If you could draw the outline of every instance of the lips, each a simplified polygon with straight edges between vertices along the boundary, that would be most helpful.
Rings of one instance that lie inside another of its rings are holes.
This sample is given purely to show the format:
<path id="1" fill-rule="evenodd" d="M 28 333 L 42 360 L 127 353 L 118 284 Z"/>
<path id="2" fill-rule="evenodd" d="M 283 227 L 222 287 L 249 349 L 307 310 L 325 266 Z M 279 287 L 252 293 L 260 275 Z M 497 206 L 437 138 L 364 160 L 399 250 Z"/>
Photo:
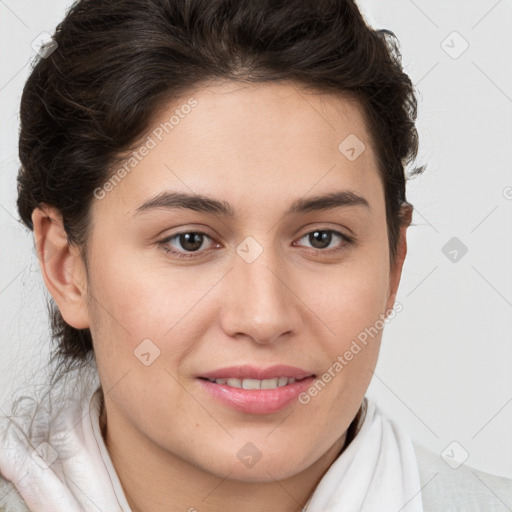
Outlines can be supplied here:
<path id="1" fill-rule="evenodd" d="M 247 379 L 264 380 L 285 377 L 289 379 L 301 380 L 315 375 L 313 372 L 296 367 L 285 365 L 276 365 L 266 368 L 260 368 L 249 365 L 228 367 L 201 374 L 199 378 L 212 380 L 221 379 Z"/>
<path id="2" fill-rule="evenodd" d="M 219 403 L 237 411 L 249 414 L 270 414 L 275 413 L 297 402 L 297 396 L 308 388 L 314 381 L 316 377 L 313 372 L 299 368 L 286 365 L 276 365 L 266 368 L 259 368 L 248 365 L 233 367 L 228 367 L 205 373 L 198 377 L 200 388 Z"/>
<path id="3" fill-rule="evenodd" d="M 298 400 L 298 396 L 309 388 L 313 383 L 315 378 L 311 376 L 283 386 L 271 389 L 247 389 L 230 386 L 226 384 L 219 384 L 208 379 L 197 379 L 201 389 L 218 403 L 240 412 L 248 414 L 270 414 L 278 412 L 287 407 L 299 404 Z"/>

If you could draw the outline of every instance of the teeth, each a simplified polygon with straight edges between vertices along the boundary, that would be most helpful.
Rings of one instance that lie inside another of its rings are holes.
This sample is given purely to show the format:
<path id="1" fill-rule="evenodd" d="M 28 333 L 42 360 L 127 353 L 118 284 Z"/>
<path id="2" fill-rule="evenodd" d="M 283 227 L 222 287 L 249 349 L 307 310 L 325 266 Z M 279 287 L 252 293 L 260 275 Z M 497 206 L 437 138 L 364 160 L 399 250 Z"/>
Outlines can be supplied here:
<path id="1" fill-rule="evenodd" d="M 261 386 L 261 389 L 274 389 L 278 387 L 279 383 L 279 378 L 274 378 L 272 379 L 267 379 L 260 381 Z"/>
<path id="2" fill-rule="evenodd" d="M 231 387 L 247 389 L 275 389 L 296 382 L 295 378 L 282 377 L 262 380 L 254 379 L 240 379 L 236 378 L 220 379 L 208 379 L 212 382 L 227 385 Z"/>
<path id="3" fill-rule="evenodd" d="M 240 386 L 244 389 L 261 389 L 261 387 L 262 381 L 260 381 L 256 379 L 246 379 L 242 380 L 242 386 Z"/>

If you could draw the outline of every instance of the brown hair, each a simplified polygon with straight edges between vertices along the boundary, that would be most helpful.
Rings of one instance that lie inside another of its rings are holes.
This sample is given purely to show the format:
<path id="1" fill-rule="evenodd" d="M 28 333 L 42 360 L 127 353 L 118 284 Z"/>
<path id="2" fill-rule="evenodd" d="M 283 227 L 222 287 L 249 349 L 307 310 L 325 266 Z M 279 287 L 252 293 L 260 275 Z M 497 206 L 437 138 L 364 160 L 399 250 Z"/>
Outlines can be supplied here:
<path id="1" fill-rule="evenodd" d="M 395 258 L 404 205 L 411 212 L 405 193 L 405 166 L 414 160 L 419 145 L 415 125 L 417 104 L 411 79 L 402 71 L 400 51 L 392 32 L 369 28 L 353 0 L 133 0 L 82 0 L 74 3 L 52 36 L 58 47 L 49 55 L 38 59 L 24 87 L 20 108 L 21 128 L 19 140 L 18 210 L 24 225 L 33 230 L 31 215 L 35 207 L 45 204 L 56 208 L 61 212 L 69 243 L 80 247 L 85 262 L 87 233 L 94 190 L 103 185 L 122 155 L 133 148 L 163 104 L 202 84 L 215 80 L 232 80 L 244 82 L 292 81 L 320 92 L 343 93 L 356 97 L 362 107 L 377 154 L 385 195 L 389 245 L 391 262 Z M 90 329 L 75 329 L 64 321 L 54 302 L 50 298 L 53 338 L 58 343 L 54 355 L 69 367 L 84 360 L 92 350 Z"/>

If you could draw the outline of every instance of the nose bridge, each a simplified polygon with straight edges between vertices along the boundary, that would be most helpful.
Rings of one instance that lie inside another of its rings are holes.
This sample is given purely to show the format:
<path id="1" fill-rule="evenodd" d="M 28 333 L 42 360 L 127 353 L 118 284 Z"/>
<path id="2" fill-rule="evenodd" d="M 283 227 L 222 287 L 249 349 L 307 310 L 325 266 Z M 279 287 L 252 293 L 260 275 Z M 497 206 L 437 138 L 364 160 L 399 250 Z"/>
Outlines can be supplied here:
<path id="1" fill-rule="evenodd" d="M 224 328 L 229 335 L 242 334 L 249 336 L 259 343 L 270 343 L 297 326 L 297 321 L 293 295 L 286 283 L 286 279 L 284 266 L 280 264 L 280 257 L 268 241 L 264 244 L 252 237 L 247 237 L 236 248 L 237 253 L 234 259 L 234 268 L 230 275 L 231 282 L 230 287 L 231 291 L 228 308 L 223 317 L 224 321 Z"/>

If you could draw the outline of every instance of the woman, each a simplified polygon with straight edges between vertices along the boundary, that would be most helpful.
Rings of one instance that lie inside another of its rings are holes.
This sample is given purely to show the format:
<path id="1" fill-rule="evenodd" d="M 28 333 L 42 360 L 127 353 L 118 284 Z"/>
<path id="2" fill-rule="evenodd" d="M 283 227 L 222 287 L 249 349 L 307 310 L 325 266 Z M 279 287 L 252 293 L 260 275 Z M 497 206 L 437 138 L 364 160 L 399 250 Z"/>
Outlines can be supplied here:
<path id="1" fill-rule="evenodd" d="M 383 325 L 400 310 L 395 298 L 406 253 L 406 234 L 413 208 L 406 200 L 404 166 L 413 161 L 417 150 L 416 101 L 410 79 L 404 73 L 389 33 L 368 28 L 354 2 L 342 0 L 273 2 L 177 0 L 81 0 L 72 7 L 28 79 L 21 102 L 19 213 L 26 226 L 34 231 L 42 275 L 53 300 L 52 326 L 56 342 L 54 378 L 37 398 L 17 400 L 9 417 L 3 418 L 0 442 L 1 499 L 3 510 L 143 512 L 178 511 L 357 511 L 502 510 L 511 501 L 510 481 L 461 466 L 456 471 L 415 443 L 365 396 L 377 360 Z"/>

